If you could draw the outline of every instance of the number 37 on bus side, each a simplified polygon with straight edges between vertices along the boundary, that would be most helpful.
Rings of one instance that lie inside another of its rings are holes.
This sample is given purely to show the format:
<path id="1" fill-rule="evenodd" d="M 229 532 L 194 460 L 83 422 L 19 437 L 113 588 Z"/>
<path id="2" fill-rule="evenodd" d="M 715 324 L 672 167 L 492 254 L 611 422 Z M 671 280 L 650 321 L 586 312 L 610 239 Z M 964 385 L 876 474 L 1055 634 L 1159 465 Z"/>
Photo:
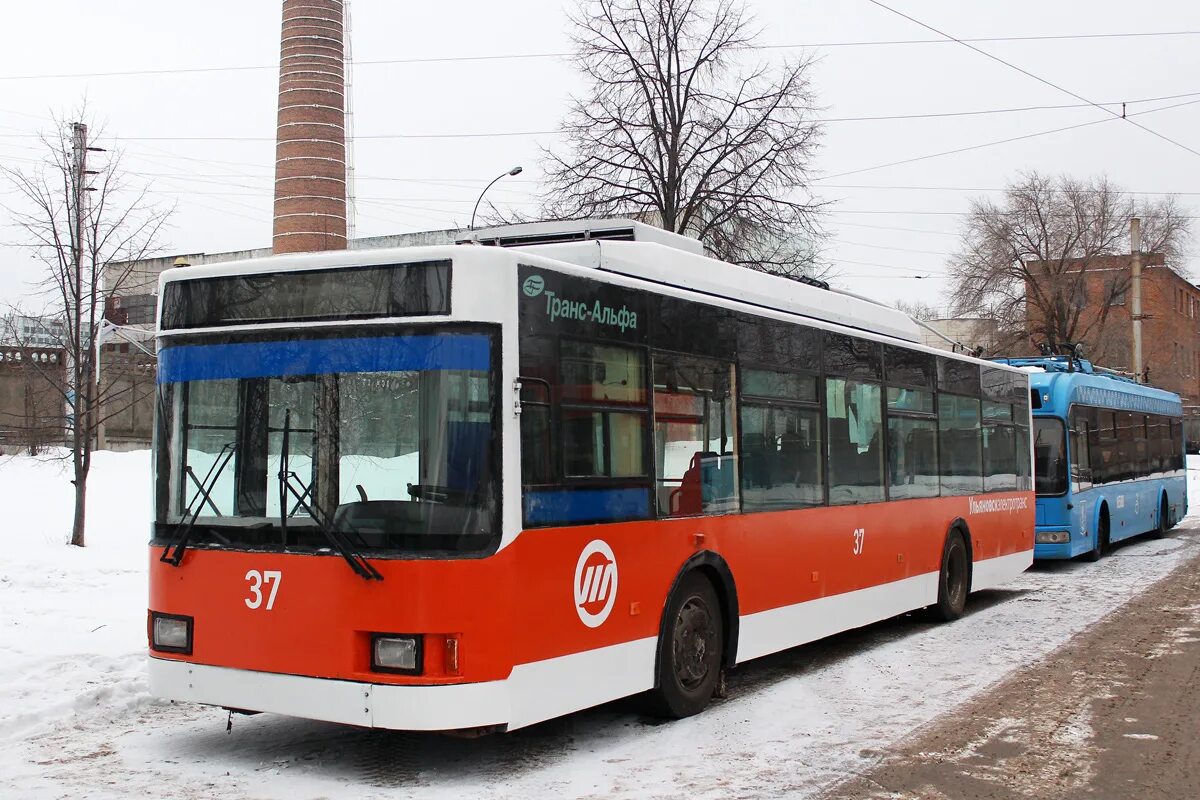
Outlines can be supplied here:
<path id="1" fill-rule="evenodd" d="M 256 570 L 250 570 L 245 574 L 245 579 L 249 584 L 249 596 L 244 599 L 246 606 L 253 610 L 263 606 L 264 598 L 264 591 L 270 590 L 266 597 L 265 610 L 272 611 L 281 580 L 281 571 L 275 570 L 260 571 Z"/>
<path id="2" fill-rule="evenodd" d="M 865 540 L 865 528 L 854 528 L 852 535 L 853 537 L 852 552 L 854 556 L 861 555 L 863 551 Z"/>

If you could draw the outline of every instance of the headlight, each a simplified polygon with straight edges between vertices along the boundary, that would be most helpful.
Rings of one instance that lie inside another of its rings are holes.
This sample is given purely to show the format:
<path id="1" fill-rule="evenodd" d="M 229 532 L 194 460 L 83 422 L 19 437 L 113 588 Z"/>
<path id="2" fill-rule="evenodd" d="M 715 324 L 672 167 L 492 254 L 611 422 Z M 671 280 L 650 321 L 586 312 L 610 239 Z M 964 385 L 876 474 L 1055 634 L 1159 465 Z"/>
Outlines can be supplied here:
<path id="1" fill-rule="evenodd" d="M 1037 531 L 1035 535 L 1035 543 L 1054 544 L 1061 544 L 1068 543 L 1070 539 L 1070 535 L 1068 531 L 1062 530 L 1056 530 L 1054 531 Z"/>
<path id="2" fill-rule="evenodd" d="M 418 636 L 411 636 L 387 634 L 375 634 L 372 638 L 372 667 L 373 671 L 413 674 L 419 674 L 422 670 L 422 638 Z"/>
<path id="3" fill-rule="evenodd" d="M 155 612 L 151 612 L 151 648 L 158 651 L 191 654 L 192 645 L 193 617 L 162 614 Z"/>

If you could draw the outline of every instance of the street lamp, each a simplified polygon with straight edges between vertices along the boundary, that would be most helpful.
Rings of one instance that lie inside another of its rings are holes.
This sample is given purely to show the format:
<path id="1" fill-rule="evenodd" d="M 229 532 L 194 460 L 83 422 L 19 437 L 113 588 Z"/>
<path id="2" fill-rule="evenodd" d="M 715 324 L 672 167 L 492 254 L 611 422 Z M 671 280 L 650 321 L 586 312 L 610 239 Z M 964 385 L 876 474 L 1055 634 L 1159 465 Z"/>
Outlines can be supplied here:
<path id="1" fill-rule="evenodd" d="M 505 173 L 498 176 L 488 183 L 480 194 L 475 204 L 472 215 L 469 230 L 473 230 L 476 215 L 479 205 L 487 191 L 498 181 L 504 177 L 509 176 L 515 176 L 519 174 L 523 171 L 523 167 L 516 166 Z"/>

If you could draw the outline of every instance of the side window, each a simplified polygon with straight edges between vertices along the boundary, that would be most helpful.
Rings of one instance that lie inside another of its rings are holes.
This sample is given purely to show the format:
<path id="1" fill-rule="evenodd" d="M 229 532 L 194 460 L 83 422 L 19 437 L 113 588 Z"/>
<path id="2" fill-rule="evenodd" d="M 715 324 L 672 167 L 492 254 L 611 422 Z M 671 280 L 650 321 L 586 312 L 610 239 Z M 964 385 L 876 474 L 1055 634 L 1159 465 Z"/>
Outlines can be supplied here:
<path id="1" fill-rule="evenodd" d="M 563 340 L 560 344 L 562 411 L 562 449 L 566 477 L 634 478 L 646 475 L 645 452 L 645 432 L 647 420 L 647 398 L 644 382 L 645 352 L 637 348 Z"/>
<path id="2" fill-rule="evenodd" d="M 902 499 L 937 496 L 939 492 L 939 478 L 937 432 L 937 421 L 934 411 L 934 397 L 931 391 L 898 388 L 889 386 L 887 390 L 888 420 L 888 461 L 889 493 L 890 499 Z"/>
<path id="3" fill-rule="evenodd" d="M 1121 411 L 1115 413 L 1117 432 L 1117 457 L 1118 461 L 1117 480 L 1128 480 L 1137 476 L 1137 455 L 1136 442 L 1138 433 L 1137 429 L 1140 425 L 1140 418 L 1129 412 Z"/>
<path id="4" fill-rule="evenodd" d="M 824 502 L 820 417 L 816 376 L 794 374 L 758 369 L 743 368 L 741 372 L 741 457 L 743 509 L 748 512 L 819 505 Z"/>
<path id="5" fill-rule="evenodd" d="M 521 341 L 520 356 L 521 447 L 522 483 L 526 486 L 553 484 L 557 476 L 553 454 L 552 399 L 552 386 L 556 378 L 554 341 L 547 337 L 527 337 Z"/>
<path id="6" fill-rule="evenodd" d="M 643 518 L 651 515 L 650 468 L 647 460 L 649 415 L 644 349 L 606 343 L 531 337 L 521 342 L 521 413 L 523 509 L 525 524 L 532 526 L 581 524 Z"/>
<path id="7" fill-rule="evenodd" d="M 882 421 L 882 394 L 880 384 L 829 377 L 825 382 L 826 398 L 828 455 L 831 504 L 851 504 L 877 502 L 884 499 Z"/>
<path id="8" fill-rule="evenodd" d="M 1072 491 L 1076 492 L 1091 488 L 1093 481 L 1090 454 L 1090 425 L 1086 412 L 1077 407 L 1073 407 L 1070 412 L 1069 429 L 1070 440 L 1069 445 L 1070 475 Z"/>
<path id="9" fill-rule="evenodd" d="M 981 447 L 980 400 L 943 393 L 938 395 L 938 411 L 939 441 L 941 457 L 941 485 L 943 494 L 954 495 L 977 493 L 983 490 Z"/>
<path id="10" fill-rule="evenodd" d="M 994 491 L 1012 491 L 1018 489 L 1018 477 L 1016 439 L 1016 429 L 1013 424 L 1013 410 L 1011 405 L 984 400 L 982 404 L 983 422 L 982 433 L 984 490 L 989 492 Z"/>
<path id="11" fill-rule="evenodd" d="M 654 414 L 656 501 L 659 514 L 665 516 L 730 513 L 738 510 L 738 465 L 734 447 L 737 439 L 733 367 L 731 363 L 659 351 L 654 352 Z"/>

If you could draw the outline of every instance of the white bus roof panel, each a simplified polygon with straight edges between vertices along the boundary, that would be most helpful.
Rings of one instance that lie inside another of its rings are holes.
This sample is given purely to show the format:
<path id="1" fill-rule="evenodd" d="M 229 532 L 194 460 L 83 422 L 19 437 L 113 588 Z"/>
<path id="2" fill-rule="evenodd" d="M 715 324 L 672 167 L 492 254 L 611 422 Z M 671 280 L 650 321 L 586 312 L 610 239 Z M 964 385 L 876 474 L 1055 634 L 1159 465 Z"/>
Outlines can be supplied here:
<path id="1" fill-rule="evenodd" d="M 728 299 L 890 336 L 915 343 L 920 341 L 918 326 L 903 312 L 877 303 L 746 268 L 650 242 L 606 241 L 593 241 L 512 248 L 544 257 L 710 295 L 715 298 Z"/>

